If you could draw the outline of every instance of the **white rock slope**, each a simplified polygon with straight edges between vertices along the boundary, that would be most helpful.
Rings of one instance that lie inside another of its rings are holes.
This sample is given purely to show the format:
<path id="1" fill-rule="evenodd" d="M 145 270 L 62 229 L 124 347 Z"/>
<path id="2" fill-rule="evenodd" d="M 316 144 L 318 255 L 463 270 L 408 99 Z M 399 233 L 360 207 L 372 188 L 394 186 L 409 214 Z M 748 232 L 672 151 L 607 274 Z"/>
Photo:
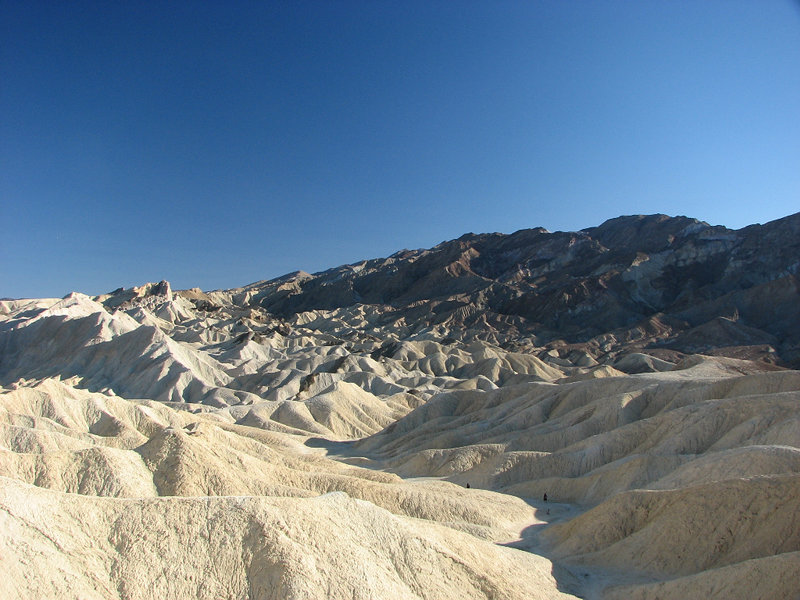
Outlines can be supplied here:
<path id="1" fill-rule="evenodd" d="M 0 572 L 0 597 L 17 598 L 568 598 L 795 598 L 800 570 L 800 373 L 764 363 L 705 356 L 658 358 L 638 353 L 599 360 L 587 354 L 498 344 L 482 335 L 384 318 L 385 310 L 365 306 L 310 311 L 281 319 L 240 301 L 264 285 L 225 292 L 174 292 L 166 282 L 95 298 L 73 293 L 67 298 L 0 302 Z M 296 286 L 301 274 L 273 286 Z"/>

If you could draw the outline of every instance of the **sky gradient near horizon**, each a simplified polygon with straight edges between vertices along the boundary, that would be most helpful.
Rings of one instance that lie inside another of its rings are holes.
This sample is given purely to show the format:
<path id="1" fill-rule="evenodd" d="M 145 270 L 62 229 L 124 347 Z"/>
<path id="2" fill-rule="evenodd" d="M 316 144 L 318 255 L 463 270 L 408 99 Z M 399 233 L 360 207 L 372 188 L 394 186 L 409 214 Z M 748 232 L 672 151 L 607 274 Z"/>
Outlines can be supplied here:
<path id="1" fill-rule="evenodd" d="M 231 288 L 301 269 L 312 272 L 409 248 L 429 247 L 467 232 L 507 232 L 539 226 L 552 230 L 579 230 L 623 214 L 661 213 L 690 216 L 735 229 L 800 211 L 800 3 L 790 0 L 441 2 L 378 2 L 1 2 L 0 20 L 0 297 L 55 297 L 74 291 L 95 294 L 167 278 L 175 288 Z"/>

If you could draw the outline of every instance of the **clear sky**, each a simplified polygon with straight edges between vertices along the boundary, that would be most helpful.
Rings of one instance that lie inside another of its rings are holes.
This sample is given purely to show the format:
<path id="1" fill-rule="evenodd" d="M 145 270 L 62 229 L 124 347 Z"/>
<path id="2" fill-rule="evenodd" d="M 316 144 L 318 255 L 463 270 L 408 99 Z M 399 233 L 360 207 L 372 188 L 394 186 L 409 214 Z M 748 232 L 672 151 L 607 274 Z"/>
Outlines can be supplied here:
<path id="1" fill-rule="evenodd" d="M 790 0 L 611 0 L 283 2 L 46 2 L 0 0 L 0 297 L 61 296 L 73 290 L 95 294 L 167 278 L 175 287 L 230 288 L 300 269 L 311 272 L 408 248 L 429 247 L 467 232 L 508 231 L 540 226 L 553 230 L 578 230 L 622 214 L 654 213 L 681 214 L 736 228 L 800 211 L 800 3 Z"/>

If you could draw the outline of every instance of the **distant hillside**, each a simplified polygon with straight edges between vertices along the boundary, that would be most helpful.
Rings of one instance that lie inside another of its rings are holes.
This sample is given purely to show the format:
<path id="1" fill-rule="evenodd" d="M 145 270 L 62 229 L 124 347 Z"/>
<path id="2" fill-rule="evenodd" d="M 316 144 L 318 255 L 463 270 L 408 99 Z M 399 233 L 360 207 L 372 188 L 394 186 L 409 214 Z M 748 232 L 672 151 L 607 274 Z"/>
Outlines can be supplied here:
<path id="1" fill-rule="evenodd" d="M 416 331 L 433 330 L 445 337 L 481 339 L 523 350 L 540 346 L 566 353 L 579 348 L 599 360 L 636 349 L 674 359 L 674 353 L 702 352 L 796 366 L 800 363 L 800 319 L 798 273 L 800 266 L 800 213 L 770 223 L 733 230 L 685 217 L 658 215 L 623 216 L 578 232 L 549 232 L 541 228 L 521 230 L 512 234 L 468 234 L 426 250 L 404 250 L 384 259 L 369 260 L 311 275 L 301 272 L 231 291 L 232 302 L 243 308 L 259 308 L 283 319 L 312 309 L 330 310 L 369 304 L 380 313 L 382 325 L 401 322 Z"/>

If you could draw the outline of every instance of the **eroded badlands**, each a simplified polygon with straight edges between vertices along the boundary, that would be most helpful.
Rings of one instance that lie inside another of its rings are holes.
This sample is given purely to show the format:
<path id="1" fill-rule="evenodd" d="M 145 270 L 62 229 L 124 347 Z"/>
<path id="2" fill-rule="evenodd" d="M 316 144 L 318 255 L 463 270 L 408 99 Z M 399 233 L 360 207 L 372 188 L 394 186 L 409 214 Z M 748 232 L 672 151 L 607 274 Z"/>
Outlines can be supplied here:
<path id="1" fill-rule="evenodd" d="M 149 288 L 120 306 L 76 294 L 60 300 L 3 301 L 0 481 L 2 597 L 163 598 L 553 598 L 565 597 L 684 598 L 703 590 L 705 597 L 793 598 L 800 569 L 800 373 L 753 361 L 693 356 L 655 371 L 629 375 L 611 365 L 568 366 L 480 341 L 436 340 L 424 333 L 387 345 L 390 334 L 341 340 L 342 332 L 364 330 L 367 309 L 304 313 L 278 324 L 265 315 L 241 314 L 232 308 L 205 312 L 181 295 Z M 628 362 L 646 363 L 646 356 L 628 355 Z"/>
<path id="2" fill-rule="evenodd" d="M 790 369 L 798 353 L 796 241 L 788 240 L 769 262 L 750 251 L 798 228 L 798 216 L 738 233 L 662 216 L 621 219 L 571 236 L 532 230 L 508 236 L 470 236 L 441 246 L 310 275 L 302 273 L 229 291 L 172 290 L 166 282 L 90 297 L 0 301 L 0 598 L 396 599 L 417 598 L 797 599 L 800 579 L 800 372 Z M 625 226 L 643 232 L 642 250 L 631 241 Z"/>

